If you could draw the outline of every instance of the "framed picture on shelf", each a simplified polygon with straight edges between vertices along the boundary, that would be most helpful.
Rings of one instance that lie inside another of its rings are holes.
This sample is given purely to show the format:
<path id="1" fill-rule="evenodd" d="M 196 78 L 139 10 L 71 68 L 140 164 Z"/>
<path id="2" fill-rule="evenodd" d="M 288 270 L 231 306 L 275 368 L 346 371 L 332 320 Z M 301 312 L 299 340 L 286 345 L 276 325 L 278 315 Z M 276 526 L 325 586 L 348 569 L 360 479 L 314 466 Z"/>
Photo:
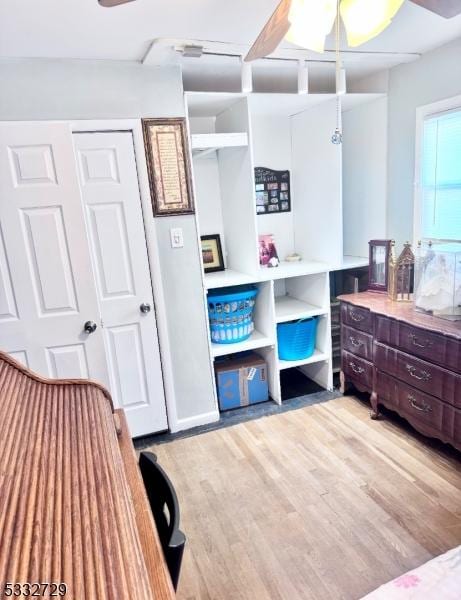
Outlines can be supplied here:
<path id="1" fill-rule="evenodd" d="M 387 292 L 389 283 L 389 264 L 391 244 L 391 240 L 371 240 L 369 243 L 369 274 L 368 289 L 372 291 L 381 292 Z"/>
<path id="2" fill-rule="evenodd" d="M 265 214 L 274 214 L 291 211 L 290 184 L 290 173 L 288 170 L 284 171 L 278 171 L 263 167 L 255 167 L 255 174 L 256 211 L 258 215 Z"/>
<path id="3" fill-rule="evenodd" d="M 263 234 L 259 236 L 259 258 L 260 266 L 265 268 L 268 267 L 277 267 L 279 264 L 278 254 L 276 249 L 275 242 L 273 234 Z"/>
<path id="4" fill-rule="evenodd" d="M 201 243 L 202 257 L 205 273 L 209 273 L 213 272 L 222 271 L 225 269 L 220 238 L 220 234 L 209 235 L 201 236 Z"/>
<path id="5" fill-rule="evenodd" d="M 194 206 L 192 190 L 190 165 L 185 118 L 165 118 L 163 119 L 143 119 L 143 132 L 151 195 L 154 217 L 194 213 Z"/>

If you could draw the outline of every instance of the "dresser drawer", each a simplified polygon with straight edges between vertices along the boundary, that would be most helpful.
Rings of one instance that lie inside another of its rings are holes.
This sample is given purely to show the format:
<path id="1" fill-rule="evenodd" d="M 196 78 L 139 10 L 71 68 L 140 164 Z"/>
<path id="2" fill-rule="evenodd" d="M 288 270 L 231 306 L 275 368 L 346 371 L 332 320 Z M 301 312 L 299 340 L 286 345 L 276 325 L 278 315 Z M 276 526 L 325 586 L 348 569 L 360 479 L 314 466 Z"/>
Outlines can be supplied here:
<path id="1" fill-rule="evenodd" d="M 424 423 L 435 430 L 440 431 L 444 429 L 447 434 L 450 432 L 454 409 L 441 401 L 394 378 L 383 372 L 378 369 L 376 372 L 376 377 L 375 390 L 378 396 L 378 400 L 385 401 L 384 404 L 397 411 L 402 416 L 411 422 L 417 422 Z"/>
<path id="2" fill-rule="evenodd" d="M 368 333 L 372 333 L 372 313 L 367 309 L 343 302 L 341 304 L 341 321 L 343 325 L 348 325 L 354 328 Z"/>
<path id="3" fill-rule="evenodd" d="M 461 408 L 461 376 L 440 367 L 379 343 L 375 343 L 374 354 L 374 363 L 377 369 L 385 372 L 399 379 L 424 392 L 460 408 Z"/>
<path id="4" fill-rule="evenodd" d="M 369 361 L 373 361 L 373 337 L 368 334 L 347 326 L 343 325 L 341 329 L 341 340 L 342 348 L 345 350 L 363 358 Z"/>
<path id="5" fill-rule="evenodd" d="M 342 369 L 349 379 L 358 384 L 364 386 L 367 390 L 371 390 L 373 385 L 373 364 L 344 350 L 342 352 Z"/>
<path id="6" fill-rule="evenodd" d="M 454 338 L 416 327 L 381 315 L 376 315 L 375 336 L 377 341 L 398 348 L 411 354 L 437 364 L 454 371 L 461 373 L 461 341 Z"/>

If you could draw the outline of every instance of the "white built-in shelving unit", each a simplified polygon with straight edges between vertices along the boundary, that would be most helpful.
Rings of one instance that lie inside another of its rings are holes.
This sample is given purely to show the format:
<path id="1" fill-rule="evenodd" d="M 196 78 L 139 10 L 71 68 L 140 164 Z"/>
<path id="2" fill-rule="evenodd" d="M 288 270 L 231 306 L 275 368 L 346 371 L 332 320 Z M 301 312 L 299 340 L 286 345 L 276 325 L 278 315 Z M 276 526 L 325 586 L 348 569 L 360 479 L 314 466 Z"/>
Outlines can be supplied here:
<path id="1" fill-rule="evenodd" d="M 366 165 L 366 131 L 348 131 L 349 126 L 357 127 L 363 111 L 365 123 L 369 123 L 372 114 L 378 119 L 385 118 L 385 97 L 381 94 L 348 94 L 341 99 L 345 141 L 342 146 L 333 145 L 330 138 L 336 123 L 336 98 L 330 94 L 237 94 L 189 92 L 186 96 L 191 141 L 193 178 L 199 231 L 201 235 L 220 233 L 226 270 L 203 275 L 204 299 L 209 289 L 251 284 L 259 289 L 255 310 L 255 330 L 248 340 L 234 344 L 209 344 L 211 365 L 217 357 L 252 349 L 265 358 L 268 366 L 270 396 L 277 404 L 282 402 L 280 374 L 284 369 L 297 368 L 327 390 L 333 387 L 329 275 L 330 271 L 359 267 L 367 264 L 368 240 L 385 236 L 385 224 L 380 207 L 369 207 L 368 203 L 384 202 L 385 192 L 379 188 L 385 180 L 385 163 L 380 167 Z M 256 215 L 254 168 L 258 166 L 291 171 L 291 212 Z M 299 361 L 279 361 L 277 343 L 277 324 L 312 316 L 318 317 L 316 348 L 311 358 Z M 258 235 L 273 233 L 281 262 L 278 268 L 260 268 L 258 253 Z M 373 141 L 375 159 L 379 147 L 386 144 L 384 123 L 377 128 L 382 139 Z M 287 262 L 282 259 L 295 251 L 302 256 L 301 262 Z M 354 155 L 360 156 L 361 165 L 354 164 Z M 362 212 L 367 215 L 368 221 L 364 222 Z"/>
<path id="2" fill-rule="evenodd" d="M 223 133 L 195 134 L 191 135 L 191 145 L 194 158 L 202 158 L 213 152 L 225 148 L 239 148 L 248 146 L 248 135 L 245 131 L 241 133 Z"/>

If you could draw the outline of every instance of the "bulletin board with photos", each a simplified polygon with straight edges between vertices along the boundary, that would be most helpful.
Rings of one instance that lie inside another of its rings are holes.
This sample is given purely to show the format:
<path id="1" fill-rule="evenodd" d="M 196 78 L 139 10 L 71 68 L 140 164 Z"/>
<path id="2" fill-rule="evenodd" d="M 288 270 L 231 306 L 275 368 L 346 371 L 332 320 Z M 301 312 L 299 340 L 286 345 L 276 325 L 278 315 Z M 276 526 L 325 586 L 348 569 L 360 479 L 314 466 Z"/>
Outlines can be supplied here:
<path id="1" fill-rule="evenodd" d="M 255 170 L 256 211 L 258 215 L 265 214 L 274 214 L 291 211 L 290 184 L 290 174 L 288 170 L 283 171 L 279 171 L 261 167 L 256 167 Z"/>

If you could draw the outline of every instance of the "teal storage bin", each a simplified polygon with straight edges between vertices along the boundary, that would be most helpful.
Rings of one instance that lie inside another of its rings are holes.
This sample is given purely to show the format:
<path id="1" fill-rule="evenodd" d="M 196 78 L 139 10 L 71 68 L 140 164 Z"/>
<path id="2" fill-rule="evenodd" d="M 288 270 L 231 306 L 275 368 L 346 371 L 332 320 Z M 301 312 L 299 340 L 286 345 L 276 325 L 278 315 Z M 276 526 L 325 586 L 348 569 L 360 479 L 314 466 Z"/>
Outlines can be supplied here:
<path id="1" fill-rule="evenodd" d="M 318 317 L 313 317 L 279 324 L 277 326 L 278 350 L 278 355 L 280 360 L 295 361 L 309 358 L 313 354 L 315 349 Z"/>
<path id="2" fill-rule="evenodd" d="M 211 336 L 211 341 L 220 344 L 230 344 L 240 342 L 248 339 L 254 330 L 253 313 L 258 289 L 253 286 L 237 286 L 213 290 L 209 292 L 207 301 Z"/>

